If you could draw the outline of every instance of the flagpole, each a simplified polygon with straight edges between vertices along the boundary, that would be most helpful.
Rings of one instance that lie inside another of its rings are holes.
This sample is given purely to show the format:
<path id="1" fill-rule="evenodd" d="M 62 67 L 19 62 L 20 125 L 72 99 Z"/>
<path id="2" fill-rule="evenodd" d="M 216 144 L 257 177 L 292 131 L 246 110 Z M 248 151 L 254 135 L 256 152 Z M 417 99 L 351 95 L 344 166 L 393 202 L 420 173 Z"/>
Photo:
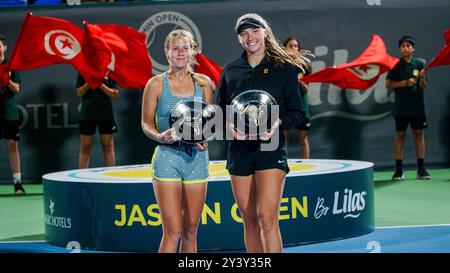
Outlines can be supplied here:
<path id="1" fill-rule="evenodd" d="M 429 67 L 436 58 L 438 56 L 436 56 L 425 66 L 424 71 L 427 72 L 428 71 L 430 67 Z"/>
<path id="2" fill-rule="evenodd" d="M 20 32 L 12 50 L 11 56 L 8 61 L 9 69 L 14 70 L 11 66 L 12 62 L 13 61 L 16 54 L 18 45 L 19 45 L 21 40 L 22 40 L 22 34 L 27 23 L 29 19 L 32 15 L 32 12 L 28 12 L 26 17 L 23 23 L 22 24 Z"/>

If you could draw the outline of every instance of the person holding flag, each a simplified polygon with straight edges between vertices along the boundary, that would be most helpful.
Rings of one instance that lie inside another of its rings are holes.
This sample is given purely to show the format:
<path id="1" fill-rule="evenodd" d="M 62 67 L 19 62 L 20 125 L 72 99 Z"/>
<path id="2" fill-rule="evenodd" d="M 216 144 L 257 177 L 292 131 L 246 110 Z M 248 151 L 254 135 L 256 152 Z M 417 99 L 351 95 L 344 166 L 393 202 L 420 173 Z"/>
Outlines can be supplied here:
<path id="1" fill-rule="evenodd" d="M 9 161 L 13 176 L 15 194 L 25 194 L 25 191 L 21 183 L 20 158 L 18 143 L 20 134 L 19 133 L 19 117 L 16 100 L 16 96 L 20 89 L 20 76 L 18 72 L 8 70 L 9 78 L 5 86 L 0 86 L 0 139 L 4 138 L 6 142 L 9 156 Z M 7 64 L 7 60 L 5 54 L 7 50 L 6 37 L 0 34 L 0 64 L 5 65 Z"/>
<path id="2" fill-rule="evenodd" d="M 445 43 L 444 45 L 439 52 L 427 65 L 424 69 L 427 71 L 431 68 L 434 67 L 445 65 L 450 65 L 450 29 L 445 29 L 444 34 Z"/>
<path id="3" fill-rule="evenodd" d="M 404 145 L 407 128 L 410 124 L 413 134 L 418 164 L 417 179 L 431 179 L 430 175 L 426 170 L 424 165 L 425 155 L 425 146 L 424 131 L 428 126 L 426 118 L 424 99 L 424 92 L 427 82 L 424 68 L 426 62 L 413 56 L 415 49 L 415 45 L 413 37 L 409 36 L 404 36 L 399 39 L 398 44 L 402 57 L 395 67 L 389 71 L 386 80 L 386 87 L 389 89 L 394 89 L 395 95 L 395 101 L 393 111 L 396 126 L 395 139 L 395 152 L 396 170 L 392 178 L 395 181 L 400 181 L 404 179 L 403 166 Z"/>
<path id="4" fill-rule="evenodd" d="M 388 53 L 383 40 L 378 34 L 372 34 L 370 44 L 357 58 L 350 62 L 335 66 L 326 68 L 305 76 L 302 78 L 302 82 L 307 83 L 319 82 L 332 84 L 345 89 L 350 89 L 361 90 L 369 88 L 375 84 L 381 75 L 390 70 L 398 63 L 399 59 L 391 56 Z"/>
<path id="5" fill-rule="evenodd" d="M 103 59 L 99 53 L 106 52 L 108 63 L 107 65 L 109 78 L 113 79 L 122 89 L 132 89 L 143 90 L 146 84 L 152 75 L 152 66 L 146 43 L 146 36 L 144 33 L 137 31 L 130 27 L 116 24 L 90 24 L 85 21 L 84 24 L 85 29 L 84 36 L 84 40 L 87 50 L 93 54 L 88 54 L 90 60 L 97 59 L 100 66 L 104 63 Z"/>
<path id="6" fill-rule="evenodd" d="M 99 88 L 92 88 L 79 73 L 76 85 L 77 96 L 82 97 L 79 119 L 80 148 L 79 155 L 79 168 L 89 168 L 90 153 L 92 149 L 93 140 L 93 136 L 98 128 L 101 143 L 104 156 L 105 166 L 114 166 L 116 161 L 114 145 L 114 138 L 113 134 L 118 132 L 114 117 L 112 104 L 111 100 L 117 98 L 118 94 L 118 86 L 116 82 L 108 77 L 108 72 L 102 84 Z"/>
<path id="7" fill-rule="evenodd" d="M 72 65 L 82 76 L 91 87 L 97 88 L 102 85 L 104 77 L 108 70 L 107 66 L 111 61 L 111 54 L 109 49 L 105 47 L 101 49 L 97 48 L 93 49 L 89 46 L 87 48 L 84 42 L 84 31 L 76 25 L 66 20 L 51 17 L 39 16 L 35 16 L 29 11 L 24 21 L 18 37 L 12 51 L 9 63 L 11 70 L 18 71 L 22 71 L 45 66 L 63 63 Z M 33 50 L 30 50 L 29 44 L 33 44 Z"/>

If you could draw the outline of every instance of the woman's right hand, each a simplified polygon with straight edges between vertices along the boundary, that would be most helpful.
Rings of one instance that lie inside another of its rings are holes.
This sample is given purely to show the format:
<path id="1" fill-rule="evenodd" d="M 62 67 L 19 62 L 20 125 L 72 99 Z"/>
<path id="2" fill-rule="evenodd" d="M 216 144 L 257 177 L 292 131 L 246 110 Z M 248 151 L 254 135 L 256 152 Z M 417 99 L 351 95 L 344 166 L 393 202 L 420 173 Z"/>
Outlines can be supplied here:
<path id="1" fill-rule="evenodd" d="M 171 144 L 179 140 L 179 139 L 174 128 L 170 128 L 165 131 L 157 135 L 157 141 L 164 144 Z"/>
<path id="2" fill-rule="evenodd" d="M 228 123 L 227 127 L 231 132 L 233 139 L 238 140 L 246 140 L 248 139 L 247 135 L 236 130 L 236 129 L 233 123 Z"/>

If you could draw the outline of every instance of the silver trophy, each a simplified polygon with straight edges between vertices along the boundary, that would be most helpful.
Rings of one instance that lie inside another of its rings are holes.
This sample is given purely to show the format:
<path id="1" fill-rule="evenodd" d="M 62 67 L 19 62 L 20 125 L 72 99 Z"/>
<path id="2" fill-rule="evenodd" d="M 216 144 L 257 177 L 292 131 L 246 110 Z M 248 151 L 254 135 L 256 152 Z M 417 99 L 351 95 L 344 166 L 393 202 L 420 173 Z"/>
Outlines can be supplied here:
<path id="1" fill-rule="evenodd" d="M 276 101 L 268 92 L 261 90 L 249 90 L 240 94 L 233 99 L 231 103 L 231 107 L 233 116 L 232 116 L 236 130 L 247 135 L 251 138 L 257 138 L 272 127 L 277 120 L 278 116 L 273 116 L 272 109 L 273 106 L 277 105 Z"/>
<path id="2" fill-rule="evenodd" d="M 175 129 L 177 135 L 180 139 L 180 141 L 190 144 L 198 143 L 212 139 L 214 136 L 213 134 L 214 128 L 209 128 L 209 126 L 213 126 L 213 123 L 207 123 L 215 117 L 215 109 L 210 105 L 203 101 L 197 100 L 192 100 L 190 101 L 182 101 L 176 104 L 169 113 L 169 126 Z"/>

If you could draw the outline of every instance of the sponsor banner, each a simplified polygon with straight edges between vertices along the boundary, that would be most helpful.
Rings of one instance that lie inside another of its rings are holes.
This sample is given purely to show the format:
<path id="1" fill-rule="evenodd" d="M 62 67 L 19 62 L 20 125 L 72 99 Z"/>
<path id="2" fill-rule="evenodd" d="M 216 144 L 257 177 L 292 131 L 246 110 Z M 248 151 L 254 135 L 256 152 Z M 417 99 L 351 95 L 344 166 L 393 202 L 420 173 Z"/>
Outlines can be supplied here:
<path id="1" fill-rule="evenodd" d="M 65 246 L 71 242 L 76 242 L 84 249 L 93 249 L 127 251 L 157 251 L 162 233 L 161 219 L 151 183 L 150 167 L 146 165 L 69 171 L 44 176 L 44 206 L 46 239 L 50 244 Z M 366 162 L 326 160 L 314 160 L 298 162 L 292 160 L 288 163 L 293 171 L 287 177 L 279 214 L 280 226 L 284 245 L 301 244 L 352 237 L 372 232 L 374 227 L 373 164 Z M 234 199 L 224 162 L 213 162 L 210 166 L 210 177 L 206 202 L 200 221 L 198 232 L 198 250 L 215 249 L 230 249 L 243 248 L 243 234 L 242 219 Z"/>

